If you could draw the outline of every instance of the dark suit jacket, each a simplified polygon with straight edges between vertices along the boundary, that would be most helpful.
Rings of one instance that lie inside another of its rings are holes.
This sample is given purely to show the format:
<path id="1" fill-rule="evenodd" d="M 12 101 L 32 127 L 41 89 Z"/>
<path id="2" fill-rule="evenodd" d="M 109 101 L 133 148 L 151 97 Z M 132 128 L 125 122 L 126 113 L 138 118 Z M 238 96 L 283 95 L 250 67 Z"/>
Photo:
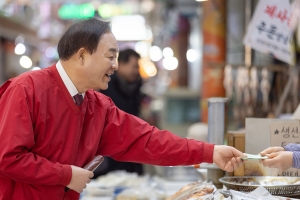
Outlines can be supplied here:
<path id="1" fill-rule="evenodd" d="M 122 110 L 130 114 L 137 116 L 139 115 L 140 106 L 142 97 L 142 93 L 140 91 L 142 84 L 142 79 L 140 78 L 134 83 L 131 84 L 127 83 L 123 80 L 115 73 L 115 74 L 111 76 L 111 80 L 108 84 L 108 89 L 100 92 L 112 99 L 116 106 Z M 105 174 L 111 171 L 120 170 L 125 170 L 128 172 L 135 172 L 140 175 L 144 172 L 141 164 L 136 163 L 124 162 L 120 162 L 116 161 L 109 157 L 105 157 L 105 161 L 94 171 L 95 175 L 94 177 Z"/>

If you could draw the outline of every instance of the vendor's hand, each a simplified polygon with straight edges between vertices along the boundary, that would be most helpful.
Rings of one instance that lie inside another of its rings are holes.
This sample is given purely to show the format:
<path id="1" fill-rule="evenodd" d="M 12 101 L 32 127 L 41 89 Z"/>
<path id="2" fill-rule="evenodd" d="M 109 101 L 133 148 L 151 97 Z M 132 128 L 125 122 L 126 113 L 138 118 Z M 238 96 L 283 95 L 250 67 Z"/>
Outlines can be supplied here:
<path id="1" fill-rule="evenodd" d="M 86 186 L 87 183 L 90 183 L 91 180 L 90 180 L 94 175 L 94 173 L 92 172 L 76 166 L 71 165 L 72 171 L 72 177 L 70 183 L 66 186 L 69 188 L 79 193 L 81 193 Z"/>
<path id="2" fill-rule="evenodd" d="M 266 156 L 264 155 L 274 153 L 277 152 L 286 150 L 282 147 L 270 147 L 266 149 L 261 152 L 260 153 L 261 156 Z"/>
<path id="3" fill-rule="evenodd" d="M 240 167 L 243 163 L 243 162 L 240 157 L 246 157 L 243 153 L 236 149 L 230 146 L 220 145 L 215 145 L 214 147 L 213 158 L 213 162 L 224 171 L 231 172 Z"/>
<path id="4" fill-rule="evenodd" d="M 282 171 L 284 171 L 292 167 L 293 163 L 293 152 L 289 151 L 278 151 L 278 152 L 267 154 L 265 155 L 269 158 L 267 159 L 261 160 L 260 163 L 262 163 L 265 167 L 276 168 Z"/>

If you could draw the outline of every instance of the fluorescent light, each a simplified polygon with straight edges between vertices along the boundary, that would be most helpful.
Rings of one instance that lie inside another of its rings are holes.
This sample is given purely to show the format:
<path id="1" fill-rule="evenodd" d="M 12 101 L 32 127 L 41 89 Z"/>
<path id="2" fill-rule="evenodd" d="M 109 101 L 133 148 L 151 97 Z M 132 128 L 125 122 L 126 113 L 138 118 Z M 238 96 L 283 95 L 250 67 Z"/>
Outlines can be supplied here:
<path id="1" fill-rule="evenodd" d="M 173 57 L 174 53 L 172 49 L 169 47 L 165 47 L 163 50 L 163 55 L 165 58 L 172 57 Z"/>
<path id="2" fill-rule="evenodd" d="M 39 70 L 42 68 L 36 66 L 32 68 L 32 71 Z"/>
<path id="3" fill-rule="evenodd" d="M 148 52 L 150 47 L 150 43 L 145 42 L 141 41 L 137 42 L 135 45 L 135 49 L 141 56 L 142 57 L 148 57 L 149 52 L 148 54 Z"/>
<path id="4" fill-rule="evenodd" d="M 198 56 L 196 50 L 192 49 L 189 49 L 186 54 L 187 60 L 190 62 L 194 62 L 197 58 Z"/>
<path id="5" fill-rule="evenodd" d="M 155 66 L 152 62 L 148 62 L 144 65 L 144 69 L 147 75 L 151 77 L 156 75 L 157 74 L 157 70 Z"/>
<path id="6" fill-rule="evenodd" d="M 27 56 L 23 56 L 21 57 L 19 62 L 22 67 L 27 69 L 32 67 L 32 60 Z"/>
<path id="7" fill-rule="evenodd" d="M 112 28 L 112 32 L 118 41 L 135 41 L 150 40 L 153 36 L 152 32 L 149 26 L 146 25 L 146 22 L 144 17 L 140 15 L 129 15 L 123 16 L 125 15 L 116 16 L 111 19 Z"/>
<path id="8" fill-rule="evenodd" d="M 162 53 L 161 49 L 157 46 L 152 46 L 149 51 L 150 57 L 151 60 L 155 62 L 159 61 L 162 57 L 163 56 Z"/>
<path id="9" fill-rule="evenodd" d="M 163 67 L 168 70 L 173 70 L 177 68 L 178 66 L 178 61 L 176 57 L 167 57 L 169 58 L 164 58 L 163 61 Z"/>
<path id="10" fill-rule="evenodd" d="M 14 49 L 15 53 L 15 54 L 20 55 L 24 54 L 26 50 L 26 48 L 24 44 L 20 43 L 15 46 L 15 51 Z"/>

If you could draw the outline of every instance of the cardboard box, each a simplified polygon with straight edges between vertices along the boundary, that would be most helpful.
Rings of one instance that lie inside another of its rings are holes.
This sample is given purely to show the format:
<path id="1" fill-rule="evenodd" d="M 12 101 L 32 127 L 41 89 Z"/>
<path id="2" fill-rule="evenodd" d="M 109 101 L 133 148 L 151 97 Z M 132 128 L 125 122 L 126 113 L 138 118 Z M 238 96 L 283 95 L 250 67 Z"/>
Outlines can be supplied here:
<path id="1" fill-rule="evenodd" d="M 283 146 L 289 143 L 300 143 L 300 125 L 299 120 L 289 119 L 279 119 L 257 118 L 246 118 L 246 132 L 245 139 L 246 143 L 245 148 L 245 153 L 254 154 L 258 154 L 265 149 L 272 146 Z M 245 176 L 300 176 L 300 170 L 292 168 L 286 171 L 282 172 L 275 168 L 271 168 L 265 167 L 256 160 L 250 160 L 245 163 Z"/>
<path id="2" fill-rule="evenodd" d="M 242 152 L 245 152 L 245 132 L 239 131 L 228 131 L 227 133 L 227 137 L 228 145 L 234 147 Z M 240 167 L 232 173 L 228 174 L 230 176 L 244 176 L 244 165 Z"/>

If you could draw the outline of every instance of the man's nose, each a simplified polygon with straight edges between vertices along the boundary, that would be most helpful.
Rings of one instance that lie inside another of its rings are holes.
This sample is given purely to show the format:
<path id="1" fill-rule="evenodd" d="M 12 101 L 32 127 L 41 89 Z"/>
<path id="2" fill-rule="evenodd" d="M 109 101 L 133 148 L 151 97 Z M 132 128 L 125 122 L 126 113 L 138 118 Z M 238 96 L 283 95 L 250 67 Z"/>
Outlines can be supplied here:
<path id="1" fill-rule="evenodd" d="M 112 64 L 112 68 L 115 70 L 118 70 L 119 67 L 117 62 L 116 62 Z"/>

